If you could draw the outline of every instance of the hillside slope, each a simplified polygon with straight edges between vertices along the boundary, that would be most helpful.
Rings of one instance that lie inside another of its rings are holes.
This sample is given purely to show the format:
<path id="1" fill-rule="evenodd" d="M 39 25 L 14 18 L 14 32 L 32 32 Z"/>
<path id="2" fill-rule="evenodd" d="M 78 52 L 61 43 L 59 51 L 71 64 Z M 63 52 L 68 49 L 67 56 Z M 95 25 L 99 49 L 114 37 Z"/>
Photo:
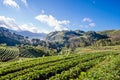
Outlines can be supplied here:
<path id="1" fill-rule="evenodd" d="M 23 58 L 35 58 L 45 56 L 55 55 L 56 52 L 52 50 L 48 49 L 47 49 L 44 47 L 39 46 L 35 47 L 34 46 L 32 47 L 24 47 L 26 46 L 22 47 L 17 47 L 13 46 L 15 47 L 11 46 L 13 47 L 9 46 L 1 46 L 0 44 L 0 62 L 4 62 L 16 59 Z"/>
<path id="2" fill-rule="evenodd" d="M 120 52 L 118 51 L 106 51 L 102 52 L 96 52 L 86 53 L 76 54 L 66 55 L 52 56 L 39 58 L 35 58 L 31 59 L 15 61 L 8 63 L 4 63 L 0 65 L 0 80 L 71 80 L 69 79 L 76 80 L 111 80 L 111 79 L 115 80 L 119 80 L 120 78 L 119 72 L 120 72 L 119 66 L 120 60 Z"/>
<path id="3" fill-rule="evenodd" d="M 60 31 L 52 32 L 47 35 L 46 40 L 52 42 L 56 42 L 63 43 L 63 45 L 76 47 L 79 46 L 86 45 L 84 46 L 90 45 L 95 41 L 101 39 L 107 38 L 107 36 L 100 34 L 97 33 L 93 31 L 84 32 L 84 31 L 77 30 L 75 31 Z"/>
<path id="4" fill-rule="evenodd" d="M 97 32 L 100 34 L 109 36 L 112 40 L 120 40 L 120 30 L 104 30 L 106 31 Z"/>
<path id="5" fill-rule="evenodd" d="M 15 33 L 10 32 L 8 29 L 1 27 L 0 28 L 0 44 L 3 43 L 5 43 L 10 46 L 14 46 L 14 45 L 22 43 L 26 43 L 28 41 L 23 37 L 25 36 L 19 35 Z"/>
<path id="6" fill-rule="evenodd" d="M 99 31 L 98 33 L 111 36 L 116 34 L 120 33 L 120 30 L 106 30 L 104 31 Z"/>

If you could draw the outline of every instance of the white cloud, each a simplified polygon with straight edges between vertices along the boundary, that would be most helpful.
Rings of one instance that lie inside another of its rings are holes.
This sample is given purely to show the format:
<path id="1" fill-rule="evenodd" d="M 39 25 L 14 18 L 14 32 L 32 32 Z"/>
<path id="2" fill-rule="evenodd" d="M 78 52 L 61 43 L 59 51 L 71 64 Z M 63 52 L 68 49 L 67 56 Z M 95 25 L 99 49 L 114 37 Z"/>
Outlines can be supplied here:
<path id="1" fill-rule="evenodd" d="M 47 15 L 41 14 L 37 16 L 34 18 L 38 20 L 43 23 L 44 23 L 53 28 L 55 29 L 53 30 L 61 31 L 62 30 L 66 30 L 68 28 L 65 27 L 63 27 L 70 23 L 70 21 L 66 20 L 61 20 L 63 21 L 58 20 L 54 17 L 51 15 Z"/>
<path id="2" fill-rule="evenodd" d="M 94 27 L 97 25 L 94 23 L 90 23 L 89 26 Z"/>
<path id="3" fill-rule="evenodd" d="M 29 24 L 24 24 L 19 26 L 20 30 L 25 31 L 29 31 L 35 33 L 40 33 L 44 32 L 45 33 L 49 33 L 49 32 L 43 29 L 40 29 L 36 27 L 31 23 Z"/>
<path id="4" fill-rule="evenodd" d="M 92 19 L 88 18 L 83 18 L 81 24 L 79 26 L 82 28 L 86 28 L 95 27 L 96 26 L 96 22 L 95 24 Z M 86 24 L 86 22 L 87 22 L 87 23 Z"/>
<path id="5" fill-rule="evenodd" d="M 19 8 L 19 5 L 14 1 L 16 0 L 3 0 L 3 4 L 9 6 L 16 8 Z"/>
<path id="6" fill-rule="evenodd" d="M 21 0 L 22 4 L 23 3 L 27 8 L 28 6 L 27 0 Z"/>
<path id="7" fill-rule="evenodd" d="M 17 25 L 16 21 L 15 23 L 15 19 L 3 16 L 0 16 L 0 27 L 4 27 L 12 30 L 21 31 L 29 31 L 35 33 L 42 33 L 40 32 L 48 33 L 48 31 L 46 31 L 46 30 L 35 27 L 32 23 L 20 25 Z"/>
<path id="8" fill-rule="evenodd" d="M 92 22 L 92 19 L 88 18 L 83 18 L 82 22 Z"/>
<path id="9" fill-rule="evenodd" d="M 19 30 L 19 28 L 14 19 L 12 18 L 7 17 L 3 16 L 0 16 L 0 26 L 3 27 L 14 30 Z"/>

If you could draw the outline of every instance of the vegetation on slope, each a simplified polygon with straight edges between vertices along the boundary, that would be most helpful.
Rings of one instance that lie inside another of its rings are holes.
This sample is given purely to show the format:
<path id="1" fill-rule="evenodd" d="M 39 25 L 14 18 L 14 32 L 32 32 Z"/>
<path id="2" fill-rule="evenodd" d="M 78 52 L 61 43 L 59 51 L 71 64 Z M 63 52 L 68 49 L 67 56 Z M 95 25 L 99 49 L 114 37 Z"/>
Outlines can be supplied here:
<path id="1" fill-rule="evenodd" d="M 19 54 L 19 49 L 15 47 L 0 47 L 0 61 L 6 61 L 17 58 Z M 14 49 L 13 50 L 13 48 L 14 48 Z"/>
<path id="2" fill-rule="evenodd" d="M 8 29 L 1 27 L 0 28 L 0 44 L 3 43 L 5 43 L 10 46 L 15 46 L 17 44 L 22 44 L 20 43 L 27 44 L 29 42 L 24 36 L 20 35 L 19 35 L 15 33 L 10 32 Z"/>
<path id="3" fill-rule="evenodd" d="M 47 35 L 46 40 L 51 42 L 55 42 L 53 43 L 58 42 L 58 44 L 60 44 L 64 47 L 71 47 L 69 48 L 78 47 L 83 47 L 91 45 L 92 43 L 98 40 L 102 39 L 107 38 L 107 36 L 99 34 L 93 31 L 84 32 L 84 31 L 77 30 L 75 31 L 61 31 L 51 32 L 51 33 Z"/>
<path id="4" fill-rule="evenodd" d="M 83 79 L 96 79 L 94 80 L 103 79 L 108 80 L 112 78 L 114 80 L 120 79 L 120 68 L 119 70 L 120 53 L 117 51 L 106 51 L 104 52 L 100 52 L 84 53 L 78 54 L 64 55 L 54 56 L 38 58 L 31 59 L 25 60 L 21 61 L 23 60 L 8 63 L 2 64 L 0 67 L 0 80 L 19 80 L 68 80 L 72 79 L 76 80 Z M 103 76 L 104 73 L 107 76 Z M 101 65 L 104 64 L 106 65 Z M 95 75 L 98 74 L 100 75 Z M 7 66 L 4 66 L 5 65 Z M 97 69 L 98 68 L 100 69 Z"/>
<path id="5" fill-rule="evenodd" d="M 26 58 L 35 58 L 45 56 L 56 55 L 56 54 L 55 50 L 46 48 L 45 47 L 37 46 L 38 47 L 31 46 L 17 47 L 12 47 L 4 46 L 0 46 L 0 61 L 5 62 L 3 61 L 8 61 L 13 59 Z"/>

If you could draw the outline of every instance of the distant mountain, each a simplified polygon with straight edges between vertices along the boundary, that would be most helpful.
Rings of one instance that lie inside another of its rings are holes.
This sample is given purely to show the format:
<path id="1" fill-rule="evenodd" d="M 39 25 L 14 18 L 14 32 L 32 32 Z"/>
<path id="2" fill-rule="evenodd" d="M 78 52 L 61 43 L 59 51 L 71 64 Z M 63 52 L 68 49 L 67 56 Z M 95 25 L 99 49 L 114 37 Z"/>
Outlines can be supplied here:
<path id="1" fill-rule="evenodd" d="M 81 36 L 86 32 L 82 31 L 54 31 L 56 32 L 52 32 L 47 35 L 46 40 L 50 41 L 54 41 L 58 42 L 70 40 L 68 39 Z"/>
<path id="2" fill-rule="evenodd" d="M 37 39 L 35 38 L 39 39 L 44 40 L 47 34 L 45 33 L 35 33 L 28 31 L 19 31 L 8 29 L 10 32 L 15 33 L 21 35 L 22 35 L 29 38 L 30 39 L 34 38 Z M 5 30 L 5 28 L 0 26 L 0 28 L 4 28 Z M 7 28 L 6 27 L 6 29 L 7 29 Z"/>
<path id="3" fill-rule="evenodd" d="M 100 34 L 109 36 L 112 40 L 120 40 L 120 30 L 107 30 L 98 32 Z"/>
<path id="4" fill-rule="evenodd" d="M 27 39 L 25 39 L 25 37 L 21 35 L 14 33 L 10 31 L 8 31 L 10 30 L 2 27 L 0 27 L 0 44 L 3 43 L 5 43 L 10 46 L 15 46 L 13 45 L 24 43 L 22 44 L 27 43 Z"/>
<path id="5" fill-rule="evenodd" d="M 35 38 L 39 39 L 44 40 L 47 34 L 43 33 L 33 33 L 29 31 L 15 31 L 11 30 L 12 32 L 25 36 L 29 37 L 29 39 Z"/>
<path id="6" fill-rule="evenodd" d="M 46 40 L 52 42 L 57 42 L 62 43 L 67 46 L 74 46 L 72 47 L 76 46 L 87 45 L 85 46 L 90 45 L 92 44 L 92 43 L 100 39 L 109 38 L 105 35 L 104 35 L 97 33 L 93 31 L 90 31 L 86 32 L 79 30 L 75 30 L 77 31 L 58 31 L 52 32 L 47 35 Z"/>
<path id="7" fill-rule="evenodd" d="M 105 35 L 99 34 L 93 31 L 84 32 L 84 31 L 77 30 L 75 31 L 57 31 L 49 33 L 46 38 L 47 41 L 58 41 L 59 42 L 64 41 L 68 41 L 73 39 L 82 38 L 86 39 L 91 38 L 95 40 L 101 39 L 107 37 Z"/>
<path id="8" fill-rule="evenodd" d="M 120 30 L 107 30 L 103 31 L 100 31 L 97 33 L 106 35 L 111 36 L 118 34 L 120 34 Z"/>
<path id="9" fill-rule="evenodd" d="M 56 48 L 61 46 L 64 47 L 64 46 L 69 47 L 74 47 L 87 46 L 91 45 L 95 42 L 99 40 L 106 39 L 108 38 L 112 40 L 110 41 L 116 41 L 120 40 L 120 30 L 110 30 L 98 32 L 92 31 L 85 32 L 80 30 L 70 31 L 58 31 L 52 32 L 48 34 L 40 33 L 34 33 L 27 31 L 23 31 L 19 32 L 11 30 L 1 27 L 0 28 L 0 43 L 6 43 L 7 45 L 11 45 L 22 44 L 20 43 L 25 44 L 32 44 L 30 43 L 37 45 L 41 45 L 41 44 L 45 46 L 47 45 L 47 46 Z M 32 38 L 39 38 L 37 39 L 32 39 L 31 42 L 27 39 L 31 39 Z M 43 39 L 45 40 L 40 40 L 38 39 Z M 30 38 L 27 38 L 28 37 Z"/>

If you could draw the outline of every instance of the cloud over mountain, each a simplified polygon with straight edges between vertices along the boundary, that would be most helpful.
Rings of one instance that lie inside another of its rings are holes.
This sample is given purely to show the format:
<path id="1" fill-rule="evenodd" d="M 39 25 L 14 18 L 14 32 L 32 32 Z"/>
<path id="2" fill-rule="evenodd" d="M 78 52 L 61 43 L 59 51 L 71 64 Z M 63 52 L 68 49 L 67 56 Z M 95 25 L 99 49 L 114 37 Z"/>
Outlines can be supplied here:
<path id="1" fill-rule="evenodd" d="M 42 23 L 44 23 L 53 28 L 55 28 L 53 29 L 59 31 L 64 30 L 68 30 L 67 26 L 66 28 L 65 26 L 69 24 L 71 22 L 68 20 L 58 20 L 54 17 L 51 15 L 39 14 L 41 15 L 39 15 L 34 18 L 36 19 Z"/>
<path id="2" fill-rule="evenodd" d="M 91 18 L 84 17 L 86 18 L 83 18 L 80 25 L 79 24 L 80 28 L 88 28 L 95 27 L 96 26 L 96 22 L 95 24 Z"/>
<path id="3" fill-rule="evenodd" d="M 3 27 L 14 30 L 19 30 L 20 29 L 17 24 L 16 25 L 15 19 L 3 16 L 0 16 L 0 26 Z"/>
<path id="4" fill-rule="evenodd" d="M 36 27 L 32 24 L 27 24 L 17 25 L 16 21 L 15 20 L 15 19 L 3 16 L 0 16 L 0 27 L 4 27 L 12 30 L 19 31 L 29 31 L 35 33 L 39 33 L 43 32 L 48 33 L 46 30 L 38 29 L 40 28 Z"/>

